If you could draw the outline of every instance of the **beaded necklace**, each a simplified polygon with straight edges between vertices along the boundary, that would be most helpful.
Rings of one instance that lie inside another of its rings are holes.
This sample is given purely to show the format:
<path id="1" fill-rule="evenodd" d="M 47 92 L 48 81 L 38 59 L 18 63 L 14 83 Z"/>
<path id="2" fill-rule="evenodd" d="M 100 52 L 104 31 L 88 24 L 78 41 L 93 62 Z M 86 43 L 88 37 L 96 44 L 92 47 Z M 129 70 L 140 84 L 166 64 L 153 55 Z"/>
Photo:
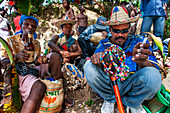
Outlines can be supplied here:
<path id="1" fill-rule="evenodd" d="M 117 80 L 122 81 L 126 79 L 127 78 L 127 74 L 129 71 L 129 67 L 125 65 L 126 56 L 124 50 L 123 52 L 122 48 L 116 45 L 112 44 L 111 47 L 109 47 L 107 51 L 106 50 L 100 58 L 101 61 L 104 67 L 104 71 L 108 74 L 107 75 L 115 77 Z M 110 57 L 110 61 L 111 61 L 108 67 L 106 65 L 104 61 L 104 58 L 108 53 Z M 123 54 L 124 55 L 119 56 L 116 51 L 115 52 L 113 48 L 115 48 L 115 47 L 120 50 Z M 117 58 L 120 64 L 121 65 L 116 64 L 113 59 L 113 55 Z M 113 72 L 111 69 L 112 66 L 114 66 L 116 70 L 116 72 Z"/>

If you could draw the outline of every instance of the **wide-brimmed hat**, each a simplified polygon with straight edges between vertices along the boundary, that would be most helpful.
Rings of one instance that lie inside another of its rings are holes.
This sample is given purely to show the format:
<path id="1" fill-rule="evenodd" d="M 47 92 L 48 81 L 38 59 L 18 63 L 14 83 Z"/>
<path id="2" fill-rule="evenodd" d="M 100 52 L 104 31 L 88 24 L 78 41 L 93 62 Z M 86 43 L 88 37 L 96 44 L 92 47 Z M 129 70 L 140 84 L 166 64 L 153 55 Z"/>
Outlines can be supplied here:
<path id="1" fill-rule="evenodd" d="M 103 23 L 103 24 L 108 26 L 115 25 L 123 24 L 137 21 L 140 17 L 142 15 L 138 15 L 130 18 L 129 19 L 128 12 L 125 7 L 117 6 L 113 8 L 111 12 L 110 21 L 104 22 Z"/>
<path id="2" fill-rule="evenodd" d="M 108 20 L 104 17 L 99 17 L 97 20 L 96 24 L 95 25 L 96 28 L 99 29 L 105 30 L 106 28 L 106 26 L 102 23 L 107 21 Z"/>
<path id="3" fill-rule="evenodd" d="M 58 28 L 61 28 L 61 25 L 66 24 L 72 24 L 73 27 L 75 25 L 77 21 L 73 20 L 72 20 L 68 17 L 64 17 L 60 20 L 59 20 L 55 23 Z"/>

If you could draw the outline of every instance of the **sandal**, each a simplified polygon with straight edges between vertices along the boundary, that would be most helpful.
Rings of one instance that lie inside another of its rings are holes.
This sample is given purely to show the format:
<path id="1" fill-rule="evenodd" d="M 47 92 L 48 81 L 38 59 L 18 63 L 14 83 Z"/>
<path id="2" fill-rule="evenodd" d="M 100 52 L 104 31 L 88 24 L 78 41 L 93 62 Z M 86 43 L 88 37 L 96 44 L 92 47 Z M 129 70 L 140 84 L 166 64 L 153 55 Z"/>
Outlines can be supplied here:
<path id="1" fill-rule="evenodd" d="M 73 99 L 64 98 L 64 105 L 67 106 L 71 107 L 74 106 L 75 103 Z"/>

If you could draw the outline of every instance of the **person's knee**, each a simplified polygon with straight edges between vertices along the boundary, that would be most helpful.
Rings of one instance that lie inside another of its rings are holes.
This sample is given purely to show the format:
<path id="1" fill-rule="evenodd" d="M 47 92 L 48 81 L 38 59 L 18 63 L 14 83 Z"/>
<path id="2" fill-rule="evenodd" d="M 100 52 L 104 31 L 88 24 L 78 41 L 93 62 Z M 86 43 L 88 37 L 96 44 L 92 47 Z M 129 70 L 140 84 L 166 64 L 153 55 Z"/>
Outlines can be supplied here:
<path id="1" fill-rule="evenodd" d="M 44 94 L 46 90 L 46 85 L 42 82 L 40 80 L 36 81 L 35 85 L 36 83 L 36 88 L 40 90 L 37 92 L 38 94 L 38 92 Z"/>
<path id="2" fill-rule="evenodd" d="M 54 60 L 60 61 L 61 59 L 60 55 L 58 53 L 54 52 L 53 52 L 50 58 L 51 61 L 55 61 Z"/>
<path id="3" fill-rule="evenodd" d="M 158 69 L 157 69 L 153 67 L 147 67 L 141 71 L 145 71 L 147 73 L 142 76 L 139 78 L 143 79 L 143 81 L 145 85 L 146 88 L 147 86 L 148 91 L 149 91 L 154 94 L 155 93 L 158 91 L 162 83 L 161 76 L 161 75 Z"/>
<path id="4" fill-rule="evenodd" d="M 95 83 L 96 80 L 97 82 L 97 76 L 96 71 L 98 70 L 95 70 L 92 63 L 86 62 L 84 67 L 85 77 L 86 75 L 87 82 L 89 82 L 93 84 Z"/>

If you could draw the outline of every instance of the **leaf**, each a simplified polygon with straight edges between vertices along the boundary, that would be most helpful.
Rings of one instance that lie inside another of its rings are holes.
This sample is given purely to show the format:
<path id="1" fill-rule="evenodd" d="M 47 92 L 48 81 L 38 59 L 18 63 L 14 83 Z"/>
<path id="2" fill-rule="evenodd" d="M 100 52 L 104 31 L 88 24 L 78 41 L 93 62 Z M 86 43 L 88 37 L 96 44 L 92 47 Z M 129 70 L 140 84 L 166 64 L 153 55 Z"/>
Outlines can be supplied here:
<path id="1" fill-rule="evenodd" d="M 89 105 L 89 103 L 87 102 L 85 102 L 85 105 Z"/>
<path id="2" fill-rule="evenodd" d="M 151 35 L 151 36 L 155 43 L 158 47 L 163 54 L 163 45 L 162 41 L 160 37 L 157 37 L 153 34 L 149 32 L 143 32 L 146 33 L 150 35 Z"/>
<path id="3" fill-rule="evenodd" d="M 24 15 L 30 15 L 31 1 L 32 0 L 15 0 L 16 4 L 17 4 L 18 12 L 19 12 Z"/>
<path id="4" fill-rule="evenodd" d="M 1 37 L 0 36 L 0 41 L 6 50 L 10 60 L 10 63 L 13 64 L 14 63 L 13 56 L 12 52 L 11 51 L 10 47 L 6 41 Z"/>
<path id="5" fill-rule="evenodd" d="M 92 98 L 89 98 L 89 102 L 90 104 L 92 100 L 90 99 Z"/>
<path id="6" fill-rule="evenodd" d="M 168 56 L 170 56 L 170 40 L 168 43 Z"/>
<path id="7" fill-rule="evenodd" d="M 31 10 L 33 12 L 37 12 L 39 7 L 41 4 L 42 2 L 43 4 L 44 0 L 15 0 L 16 5 L 17 3 L 18 12 L 19 12 L 24 15 L 30 15 Z"/>
<path id="8" fill-rule="evenodd" d="M 91 104 L 92 105 L 95 103 L 92 101 Z"/>
<path id="9" fill-rule="evenodd" d="M 31 3 L 34 7 L 35 5 L 35 8 L 39 9 L 38 8 L 41 4 L 42 2 L 43 4 L 44 0 L 31 0 Z"/>

